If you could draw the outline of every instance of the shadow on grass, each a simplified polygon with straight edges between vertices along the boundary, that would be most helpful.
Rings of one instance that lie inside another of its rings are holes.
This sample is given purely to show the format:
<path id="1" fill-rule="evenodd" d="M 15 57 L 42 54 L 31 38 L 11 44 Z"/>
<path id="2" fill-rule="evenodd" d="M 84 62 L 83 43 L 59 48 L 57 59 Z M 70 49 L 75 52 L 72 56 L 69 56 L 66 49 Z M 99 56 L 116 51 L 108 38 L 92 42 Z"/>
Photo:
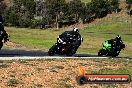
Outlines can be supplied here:
<path id="1" fill-rule="evenodd" d="M 132 61 L 132 57 L 117 57 L 115 58 L 127 59 L 131 59 Z"/>
<path id="2" fill-rule="evenodd" d="M 116 35 L 118 33 L 106 32 L 87 32 L 85 33 L 92 34 L 111 34 L 109 35 L 113 34 Z M 123 33 L 123 35 L 130 35 L 131 37 L 132 33 Z"/>

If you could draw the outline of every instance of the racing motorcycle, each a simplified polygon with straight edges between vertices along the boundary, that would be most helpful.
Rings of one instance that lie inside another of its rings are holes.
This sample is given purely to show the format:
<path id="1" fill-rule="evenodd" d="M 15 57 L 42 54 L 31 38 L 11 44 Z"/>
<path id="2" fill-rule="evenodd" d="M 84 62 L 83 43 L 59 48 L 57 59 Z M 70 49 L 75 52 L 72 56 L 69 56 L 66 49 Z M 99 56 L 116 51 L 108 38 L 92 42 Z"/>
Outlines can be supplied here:
<path id="1" fill-rule="evenodd" d="M 114 57 L 118 56 L 122 49 L 125 48 L 125 44 L 123 44 L 123 42 L 118 45 L 113 44 L 113 46 L 109 41 L 105 41 L 103 44 L 103 48 L 99 50 L 98 55 L 99 56 L 110 56 Z"/>
<path id="2" fill-rule="evenodd" d="M 78 44 L 72 44 L 74 43 L 74 39 L 72 35 L 66 32 L 65 32 L 57 38 L 57 43 L 56 43 L 50 48 L 48 52 L 49 56 L 52 56 L 56 54 L 63 55 L 71 56 L 75 54 L 78 48 L 81 44 L 81 43 L 83 40 L 84 39 L 80 37 L 76 39 L 78 40 L 75 41 L 78 41 Z"/>
<path id="3" fill-rule="evenodd" d="M 3 46 L 3 43 L 7 43 L 5 42 L 9 41 L 9 37 L 8 39 L 9 35 L 5 32 L 2 32 L 1 30 L 0 35 L 0 51 Z"/>

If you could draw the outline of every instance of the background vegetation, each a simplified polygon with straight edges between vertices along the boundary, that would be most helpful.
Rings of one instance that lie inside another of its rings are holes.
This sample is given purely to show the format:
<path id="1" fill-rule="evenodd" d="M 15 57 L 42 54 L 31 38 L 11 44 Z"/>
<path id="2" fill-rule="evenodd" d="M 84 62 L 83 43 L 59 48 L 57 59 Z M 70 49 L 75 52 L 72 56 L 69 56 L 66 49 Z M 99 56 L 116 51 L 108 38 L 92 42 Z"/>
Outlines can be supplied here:
<path id="1" fill-rule="evenodd" d="M 41 28 L 54 27 L 58 28 L 63 26 L 70 25 L 77 23 L 85 23 L 90 22 L 95 19 L 104 17 L 108 14 L 113 13 L 111 12 L 116 12 L 116 13 L 120 11 L 119 4 L 119 0 L 43 0 L 13 0 L 13 4 L 9 7 L 5 8 L 6 7 L 5 4 L 1 4 L 3 5 L 0 11 L 4 11 L 2 13 L 5 18 L 5 25 L 9 26 L 24 27 L 29 27 L 34 28 L 38 27 Z M 129 4 L 131 1 L 132 0 L 128 0 Z"/>

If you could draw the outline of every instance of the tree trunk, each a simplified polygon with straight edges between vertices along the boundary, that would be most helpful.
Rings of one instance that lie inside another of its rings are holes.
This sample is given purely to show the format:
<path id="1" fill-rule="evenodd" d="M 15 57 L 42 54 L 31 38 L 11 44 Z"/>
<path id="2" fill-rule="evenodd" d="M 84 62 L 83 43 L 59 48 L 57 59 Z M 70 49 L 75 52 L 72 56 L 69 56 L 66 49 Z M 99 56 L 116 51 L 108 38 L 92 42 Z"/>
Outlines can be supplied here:
<path id="1" fill-rule="evenodd" d="M 59 18 L 59 14 L 57 14 L 56 17 L 56 28 L 59 29 L 59 21 L 58 23 Z"/>

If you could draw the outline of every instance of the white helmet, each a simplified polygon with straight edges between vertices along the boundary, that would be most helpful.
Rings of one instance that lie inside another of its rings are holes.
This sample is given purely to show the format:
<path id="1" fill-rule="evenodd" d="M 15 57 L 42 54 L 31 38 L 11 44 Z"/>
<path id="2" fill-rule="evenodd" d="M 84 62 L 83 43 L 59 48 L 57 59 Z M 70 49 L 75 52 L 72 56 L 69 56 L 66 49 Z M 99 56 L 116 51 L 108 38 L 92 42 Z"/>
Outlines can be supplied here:
<path id="1" fill-rule="evenodd" d="M 121 40 L 121 36 L 119 35 L 117 35 L 115 39 L 120 40 Z"/>
<path id="2" fill-rule="evenodd" d="M 78 32 L 79 34 L 79 29 L 78 28 L 74 28 L 73 30 L 74 32 Z"/>

